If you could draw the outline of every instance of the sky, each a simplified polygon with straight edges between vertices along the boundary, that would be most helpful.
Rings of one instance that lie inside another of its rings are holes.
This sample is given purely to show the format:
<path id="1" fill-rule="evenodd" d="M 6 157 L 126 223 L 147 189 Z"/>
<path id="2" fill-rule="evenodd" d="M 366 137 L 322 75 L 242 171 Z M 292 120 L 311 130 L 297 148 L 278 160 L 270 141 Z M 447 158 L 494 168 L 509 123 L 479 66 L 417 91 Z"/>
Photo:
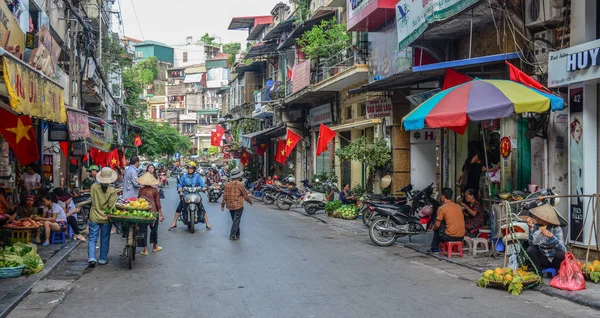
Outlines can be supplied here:
<path id="1" fill-rule="evenodd" d="M 119 11 L 119 3 L 122 14 L 124 31 L 126 36 L 142 40 L 152 40 L 162 42 L 169 45 L 184 44 L 187 36 L 192 36 L 194 41 L 199 40 L 201 36 L 207 33 L 221 37 L 222 43 L 235 42 L 244 42 L 248 35 L 247 31 L 231 31 L 227 30 L 232 18 L 242 16 L 270 15 L 270 12 L 278 2 L 289 2 L 286 0 L 117 0 L 113 8 Z M 215 39 L 219 43 L 219 38 Z"/>

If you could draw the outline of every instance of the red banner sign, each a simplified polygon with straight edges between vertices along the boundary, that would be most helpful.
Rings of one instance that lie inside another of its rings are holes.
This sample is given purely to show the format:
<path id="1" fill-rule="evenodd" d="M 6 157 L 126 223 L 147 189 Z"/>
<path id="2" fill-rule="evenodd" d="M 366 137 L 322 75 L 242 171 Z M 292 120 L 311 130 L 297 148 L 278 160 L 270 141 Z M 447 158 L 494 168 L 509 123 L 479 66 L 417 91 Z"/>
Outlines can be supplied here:
<path id="1" fill-rule="evenodd" d="M 90 131 L 88 123 L 88 116 L 84 113 L 79 112 L 67 109 L 68 128 L 69 132 L 69 137 L 71 141 L 84 140 L 90 136 Z"/>
<path id="2" fill-rule="evenodd" d="M 49 182 L 53 182 L 53 155 L 45 154 L 43 157 L 43 168 L 44 180 L 48 180 Z"/>

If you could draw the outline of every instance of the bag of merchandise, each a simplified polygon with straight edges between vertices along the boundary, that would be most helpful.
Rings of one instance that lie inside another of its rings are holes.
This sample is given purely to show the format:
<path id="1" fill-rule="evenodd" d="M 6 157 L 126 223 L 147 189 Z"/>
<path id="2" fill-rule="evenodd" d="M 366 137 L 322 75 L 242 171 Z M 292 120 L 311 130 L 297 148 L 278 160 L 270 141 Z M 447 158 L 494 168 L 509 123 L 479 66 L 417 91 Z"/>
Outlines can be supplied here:
<path id="1" fill-rule="evenodd" d="M 551 279 L 550 285 L 553 287 L 564 290 L 573 291 L 581 290 L 586 288 L 586 284 L 581 270 L 579 266 L 577 261 L 571 252 L 565 252 L 565 259 L 561 264 L 560 269 L 557 276 Z"/>

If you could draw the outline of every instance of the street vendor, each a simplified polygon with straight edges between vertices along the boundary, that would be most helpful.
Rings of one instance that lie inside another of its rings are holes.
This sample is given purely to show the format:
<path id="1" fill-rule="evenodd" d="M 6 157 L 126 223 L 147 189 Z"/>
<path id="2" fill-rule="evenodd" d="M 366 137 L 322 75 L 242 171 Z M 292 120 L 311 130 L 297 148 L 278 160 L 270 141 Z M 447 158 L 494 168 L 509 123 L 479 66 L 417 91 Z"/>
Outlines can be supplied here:
<path id="1" fill-rule="evenodd" d="M 108 263 L 108 254 L 109 250 L 111 225 L 103 209 L 115 207 L 118 197 L 119 190 L 111 186 L 117 179 L 117 173 L 109 167 L 104 167 L 96 176 L 97 183 L 92 185 L 91 190 L 91 197 L 92 201 L 89 218 L 88 257 L 89 268 L 94 268 L 97 262 L 100 266 Z M 100 239 L 100 254 L 98 262 L 96 259 L 96 245 L 99 237 Z"/>
<path id="2" fill-rule="evenodd" d="M 438 209 L 436 221 L 433 229 L 434 233 L 431 248 L 428 252 L 431 253 L 435 253 L 439 252 L 439 244 L 445 242 L 462 242 L 465 234 L 465 225 L 461 207 L 452 201 L 453 194 L 453 190 L 449 188 L 444 188 L 441 193 L 442 195 L 442 201 L 443 205 Z"/>
<path id="3" fill-rule="evenodd" d="M 10 216 L 9 221 L 12 221 L 18 219 L 32 218 L 38 214 L 38 208 L 34 206 L 35 201 L 35 197 L 32 195 L 27 195 L 25 200 L 25 204 L 26 205 L 17 207 L 13 212 L 14 213 Z"/>
<path id="4" fill-rule="evenodd" d="M 346 184 L 343 189 L 340 193 L 340 200 L 341 200 L 343 204 L 355 204 L 356 202 L 356 197 L 351 195 L 350 189 L 350 185 L 348 184 Z"/>
<path id="5" fill-rule="evenodd" d="M 158 246 L 158 228 L 159 222 L 163 222 L 164 218 L 159 192 L 156 186 L 160 183 L 150 172 L 146 172 L 135 181 L 141 186 L 138 196 L 138 198 L 143 198 L 147 199 L 151 207 L 151 212 L 158 212 L 157 220 L 151 224 L 140 224 L 140 234 L 142 234 L 142 238 L 138 238 L 138 246 L 143 248 L 141 255 L 149 255 L 147 246 L 148 238 L 148 225 L 151 231 L 150 236 L 150 243 L 153 244 L 152 252 L 158 252 L 164 249 L 160 246 Z"/>
<path id="6" fill-rule="evenodd" d="M 561 264 L 564 259 L 564 253 L 567 251 L 564 242 L 564 236 L 557 213 L 551 205 L 545 204 L 528 211 L 536 218 L 525 218 L 529 227 L 529 246 L 526 252 L 528 257 L 539 273 L 546 268 L 553 268 L 558 272 Z"/>
<path id="7" fill-rule="evenodd" d="M 96 181 L 96 175 L 98 174 L 99 168 L 97 165 L 92 165 L 87 168 L 88 176 L 82 181 L 81 186 L 82 184 L 82 190 L 79 192 L 85 192 L 89 193 L 92 185 L 97 182 Z"/>
<path id="8" fill-rule="evenodd" d="M 477 237 L 479 229 L 483 228 L 484 224 L 484 213 L 483 209 L 481 205 L 478 201 L 476 196 L 477 194 L 474 189 L 469 189 L 465 191 L 465 200 L 459 204 L 463 207 L 463 211 L 465 224 L 466 235 L 470 237 Z"/>

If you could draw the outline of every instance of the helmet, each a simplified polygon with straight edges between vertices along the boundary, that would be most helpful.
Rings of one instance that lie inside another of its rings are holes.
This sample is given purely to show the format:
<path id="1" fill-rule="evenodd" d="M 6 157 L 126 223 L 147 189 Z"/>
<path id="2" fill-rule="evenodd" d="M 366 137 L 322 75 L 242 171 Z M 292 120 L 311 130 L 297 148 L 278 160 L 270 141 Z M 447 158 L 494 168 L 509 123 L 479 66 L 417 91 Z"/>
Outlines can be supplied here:
<path id="1" fill-rule="evenodd" d="M 213 163 L 211 166 L 212 169 L 217 170 L 217 165 Z"/>
<path id="2" fill-rule="evenodd" d="M 418 212 L 418 216 L 422 218 L 427 217 L 432 215 L 433 211 L 433 210 L 431 206 L 425 206 Z"/>
<path id="3" fill-rule="evenodd" d="M 193 161 L 189 161 L 186 165 L 186 167 L 193 167 L 195 170 L 197 166 L 195 162 Z"/>
<path id="4" fill-rule="evenodd" d="M 273 178 L 274 180 L 278 180 L 280 178 L 276 175 L 274 175 Z"/>
<path id="5" fill-rule="evenodd" d="M 295 183 L 296 181 L 294 177 L 288 177 L 287 179 L 288 183 Z"/>
<path id="6" fill-rule="evenodd" d="M 87 170 L 89 172 L 93 170 L 99 171 L 100 170 L 98 166 L 96 165 L 92 165 L 88 167 Z"/>
<path id="7" fill-rule="evenodd" d="M 162 163 L 158 165 L 161 167 L 162 167 L 166 166 Z"/>

